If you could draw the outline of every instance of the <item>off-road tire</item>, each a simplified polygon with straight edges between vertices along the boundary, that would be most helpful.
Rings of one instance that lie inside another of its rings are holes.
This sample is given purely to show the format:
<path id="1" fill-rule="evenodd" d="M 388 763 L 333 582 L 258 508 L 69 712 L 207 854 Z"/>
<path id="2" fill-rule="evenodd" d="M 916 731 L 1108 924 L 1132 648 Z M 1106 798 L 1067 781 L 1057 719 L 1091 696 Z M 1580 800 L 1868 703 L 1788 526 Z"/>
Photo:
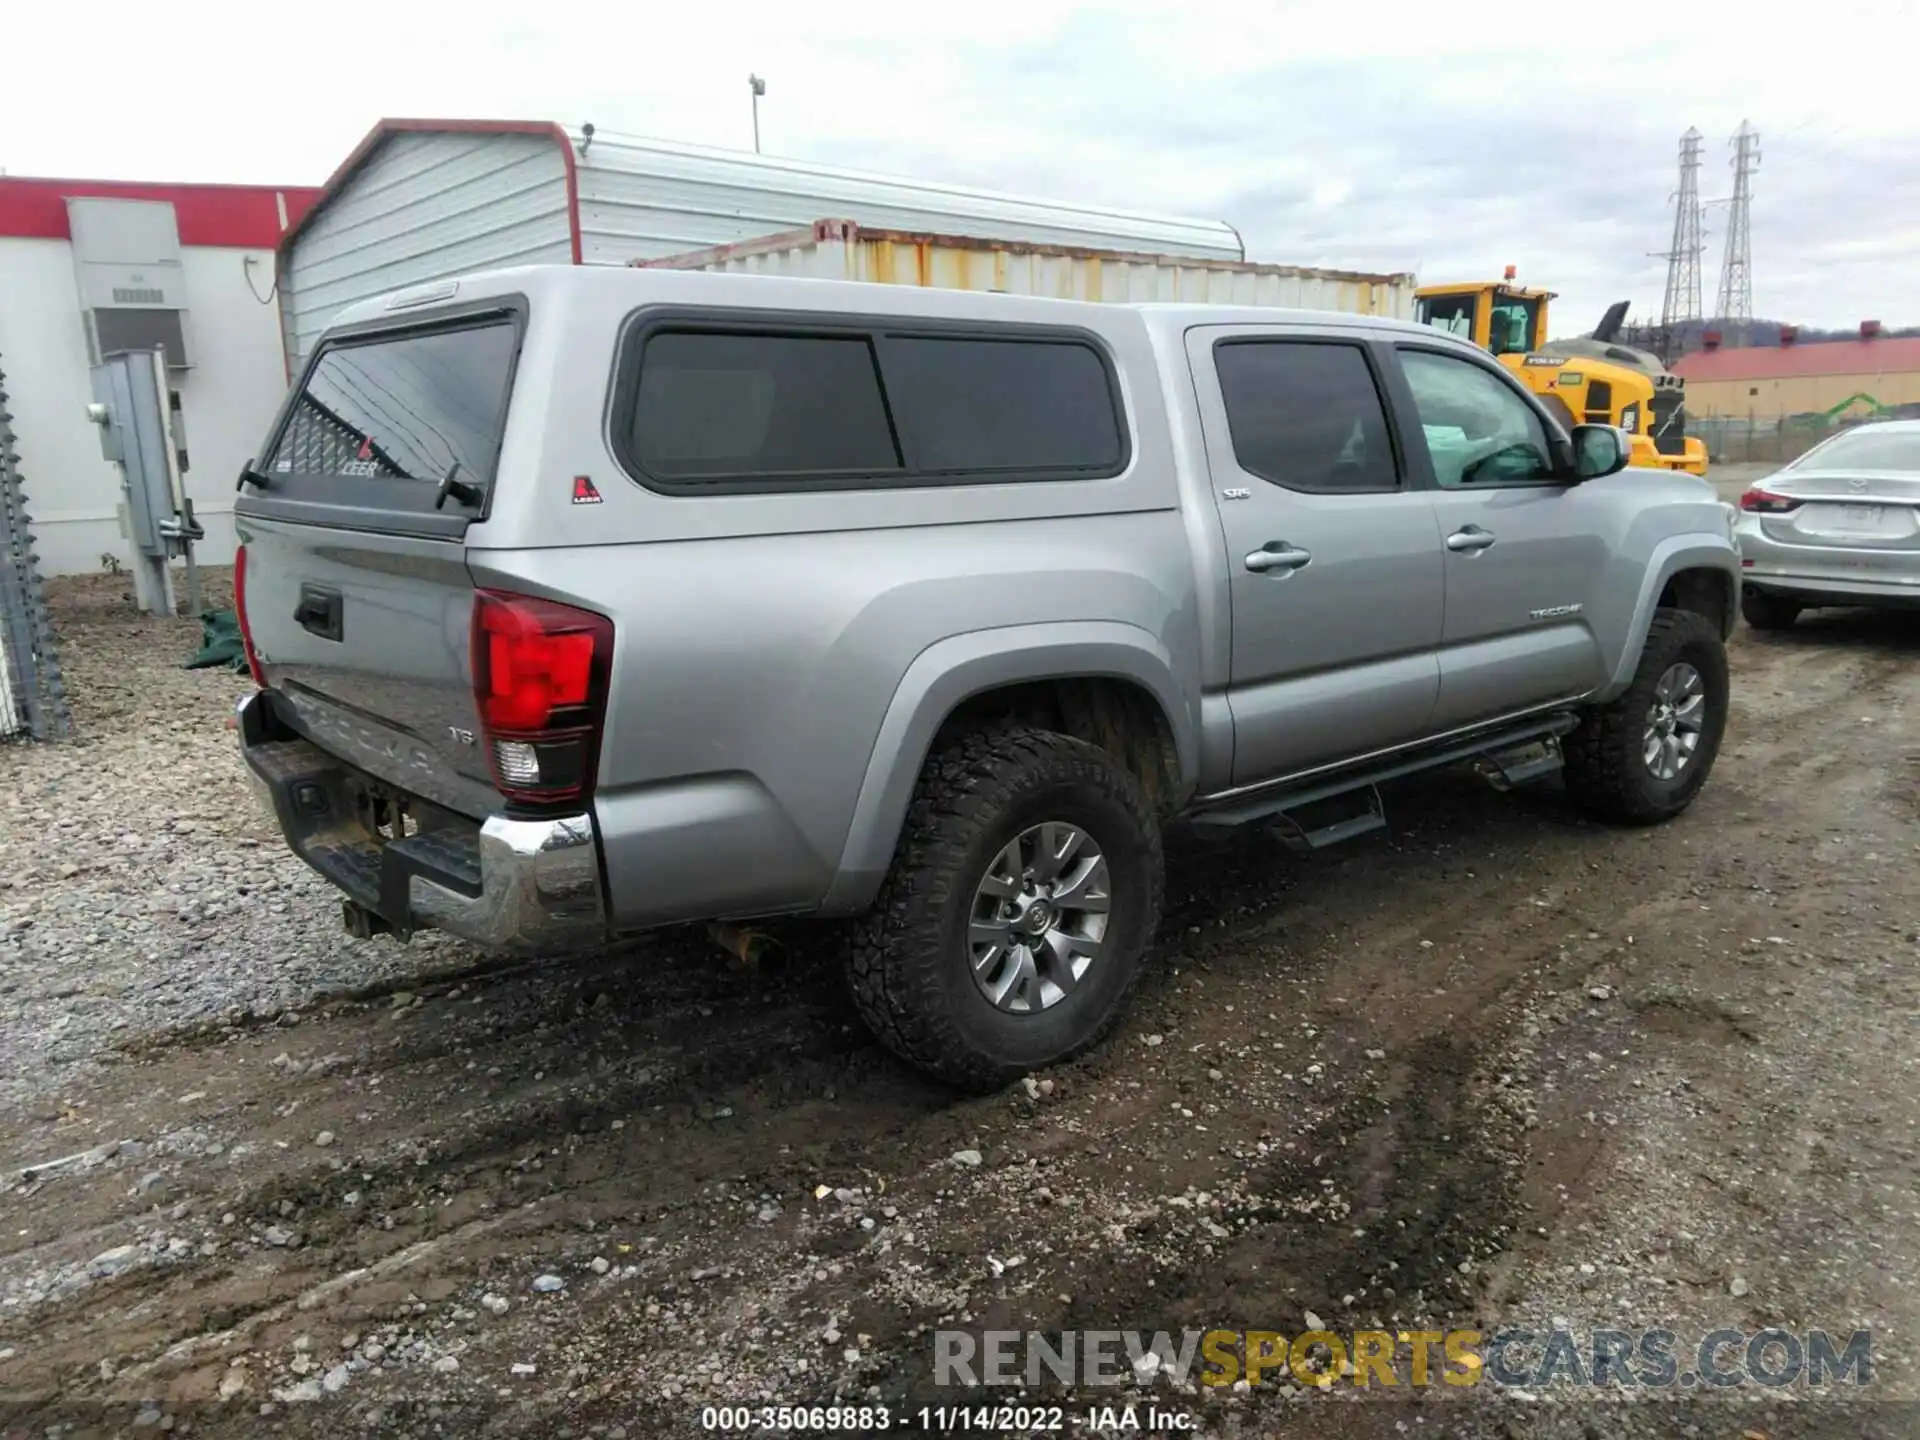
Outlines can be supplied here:
<path id="1" fill-rule="evenodd" d="M 917 783 L 891 869 L 870 912 L 854 925 L 845 971 L 856 1006 L 883 1046 L 912 1065 L 960 1089 L 981 1092 L 997 1089 L 1033 1070 L 1068 1060 L 1097 1044 L 1125 1012 L 1159 919 L 1163 882 L 1161 829 L 1138 781 L 1098 747 L 1054 732 L 1020 726 L 1003 726 L 964 733 L 931 755 Z M 1064 820 L 1084 829 L 1107 858 L 1111 895 L 1106 944 L 1088 974 L 1062 1001 L 1036 1013 L 1012 1014 L 994 1008 L 973 982 L 966 936 L 975 891 L 993 858 L 1023 829 L 1046 820 Z"/>
<path id="2" fill-rule="evenodd" d="M 1741 599 L 1741 612 L 1748 625 L 1757 630 L 1776 630 L 1790 628 L 1798 618 L 1803 608 L 1799 602 L 1790 598 L 1747 589 L 1743 591 Z"/>
<path id="3" fill-rule="evenodd" d="M 1663 608 L 1656 611 L 1633 680 L 1624 693 L 1606 705 L 1588 709 L 1577 728 L 1563 740 L 1564 776 L 1569 795 L 1587 812 L 1616 824 L 1648 825 L 1672 818 L 1690 805 L 1711 771 L 1724 732 L 1729 696 L 1728 669 L 1724 645 L 1716 627 L 1697 613 Z M 1681 661 L 1691 665 L 1702 678 L 1707 712 L 1696 751 L 1679 775 L 1668 781 L 1656 777 L 1642 753 L 1648 713 L 1655 700 L 1655 686 L 1668 668 Z"/>

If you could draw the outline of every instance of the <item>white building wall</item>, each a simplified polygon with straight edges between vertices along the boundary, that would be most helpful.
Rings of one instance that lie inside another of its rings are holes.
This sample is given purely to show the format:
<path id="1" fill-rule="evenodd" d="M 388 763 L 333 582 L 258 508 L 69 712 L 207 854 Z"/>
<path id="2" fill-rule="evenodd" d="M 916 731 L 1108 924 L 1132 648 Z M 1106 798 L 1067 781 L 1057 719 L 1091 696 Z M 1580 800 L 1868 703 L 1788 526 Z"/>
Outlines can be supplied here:
<path id="1" fill-rule="evenodd" d="M 572 255 L 564 154 L 551 136 L 433 132 L 396 134 L 387 138 L 293 242 L 286 266 L 287 346 L 298 365 L 330 319 L 348 304 L 392 290 L 479 270 L 526 263 L 570 263 Z"/>
<path id="2" fill-rule="evenodd" d="M 43 575 L 98 572 L 107 552 L 128 564 L 132 554 L 118 517 L 120 471 L 102 457 L 99 432 L 86 416 L 92 400 L 89 357 L 70 244 L 65 240 L 0 238 L 0 366 L 4 366 Z M 235 543 L 231 515 L 237 469 L 256 451 L 286 390 L 278 308 L 271 291 L 275 260 L 271 251 L 188 246 L 182 252 L 188 300 L 186 327 L 193 369 L 170 373 L 181 398 L 190 466 L 185 482 L 208 538 L 195 551 L 202 564 L 230 564 Z"/>

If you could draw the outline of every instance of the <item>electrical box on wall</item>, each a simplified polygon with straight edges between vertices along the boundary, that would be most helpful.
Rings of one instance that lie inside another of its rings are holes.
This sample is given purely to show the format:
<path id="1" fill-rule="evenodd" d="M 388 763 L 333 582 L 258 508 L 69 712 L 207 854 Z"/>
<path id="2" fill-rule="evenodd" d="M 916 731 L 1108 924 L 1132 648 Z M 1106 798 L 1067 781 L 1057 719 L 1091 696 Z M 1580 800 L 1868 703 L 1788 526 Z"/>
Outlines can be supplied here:
<path id="1" fill-rule="evenodd" d="M 168 369 L 184 369 L 192 365 L 186 326 L 187 301 L 184 270 L 174 208 L 169 202 L 69 197 L 66 202 L 78 290 L 94 365 L 122 352 L 164 350 Z"/>

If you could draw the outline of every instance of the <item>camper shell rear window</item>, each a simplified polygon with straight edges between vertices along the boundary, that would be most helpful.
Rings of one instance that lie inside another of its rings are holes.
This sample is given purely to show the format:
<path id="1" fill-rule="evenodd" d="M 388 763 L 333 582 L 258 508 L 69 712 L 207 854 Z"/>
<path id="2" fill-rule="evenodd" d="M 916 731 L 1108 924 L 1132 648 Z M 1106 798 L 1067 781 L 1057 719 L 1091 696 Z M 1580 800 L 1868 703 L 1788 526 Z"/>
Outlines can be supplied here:
<path id="1" fill-rule="evenodd" d="M 274 509 L 374 512 L 386 516 L 410 516 L 424 530 L 459 529 L 485 514 L 498 460 L 523 330 L 524 309 L 493 302 L 483 310 L 402 327 L 386 326 L 330 334 L 317 349 L 283 411 L 271 443 L 255 466 L 253 501 Z"/>

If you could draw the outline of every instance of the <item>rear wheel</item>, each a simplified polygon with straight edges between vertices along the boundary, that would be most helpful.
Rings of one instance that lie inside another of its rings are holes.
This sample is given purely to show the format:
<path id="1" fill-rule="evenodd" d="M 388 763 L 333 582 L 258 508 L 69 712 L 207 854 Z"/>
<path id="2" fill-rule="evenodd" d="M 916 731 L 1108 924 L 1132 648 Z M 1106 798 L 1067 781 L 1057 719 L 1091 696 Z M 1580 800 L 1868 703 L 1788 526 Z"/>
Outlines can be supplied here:
<path id="1" fill-rule="evenodd" d="M 1633 680 L 1625 692 L 1609 704 L 1589 710 L 1563 744 L 1567 790 L 1579 805 L 1601 818 L 1624 824 L 1647 824 L 1669 819 L 1689 806 L 1709 774 L 1717 754 L 1727 715 L 1729 684 L 1725 651 L 1718 629 L 1693 611 L 1657 610 Z"/>
<path id="2" fill-rule="evenodd" d="M 1159 914 L 1163 867 L 1158 823 L 1136 779 L 1096 746 L 1046 730 L 1009 727 L 966 734 L 935 752 L 920 777 L 893 868 L 869 914 L 857 925 L 846 963 L 850 988 L 864 1018 L 888 1050 L 942 1080 L 970 1089 L 988 1090 L 1089 1049 L 1117 1022 L 1138 978 Z"/>
<path id="3" fill-rule="evenodd" d="M 1798 601 L 1785 597 L 1745 588 L 1741 598 L 1742 615 L 1751 627 L 1764 630 L 1789 628 L 1796 621 L 1803 607 Z"/>

